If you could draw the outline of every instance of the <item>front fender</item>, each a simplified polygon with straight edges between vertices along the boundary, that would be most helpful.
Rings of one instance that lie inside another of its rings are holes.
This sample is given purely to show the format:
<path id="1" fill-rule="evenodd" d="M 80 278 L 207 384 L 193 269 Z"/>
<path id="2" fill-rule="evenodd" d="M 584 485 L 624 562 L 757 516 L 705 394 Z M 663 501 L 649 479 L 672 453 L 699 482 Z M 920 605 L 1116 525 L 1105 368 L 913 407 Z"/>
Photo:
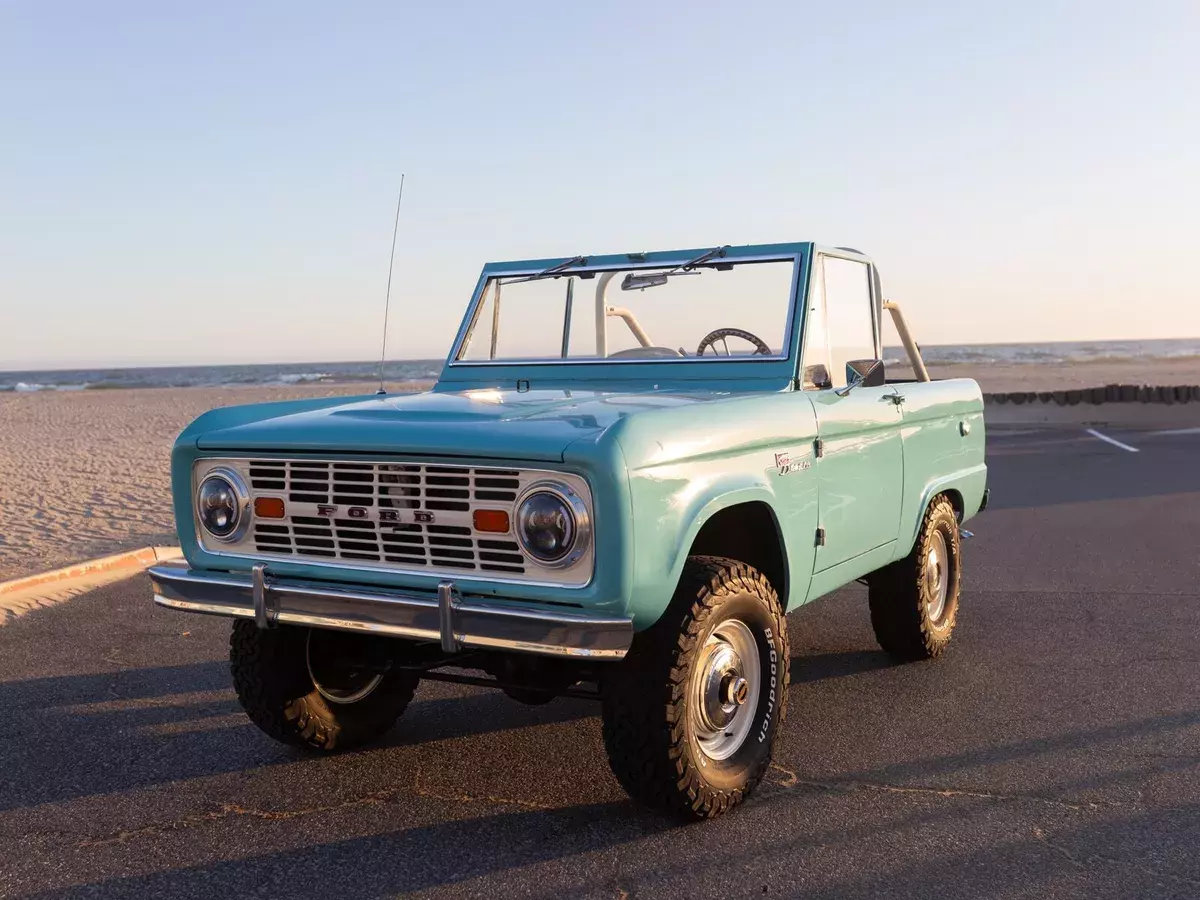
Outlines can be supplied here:
<path id="1" fill-rule="evenodd" d="M 704 524 L 718 512 L 736 504 L 754 501 L 764 502 L 773 510 L 776 504 L 776 494 L 765 481 L 751 473 L 698 472 L 693 464 L 686 475 L 672 467 L 632 473 L 630 487 L 633 498 L 634 567 L 631 591 L 627 603 L 627 614 L 633 618 L 636 629 L 640 630 L 656 622 L 671 600 L 691 547 Z"/>
<path id="2" fill-rule="evenodd" d="M 712 403 L 699 414 L 693 409 L 667 409 L 625 418 L 610 429 L 610 438 L 618 441 L 627 465 L 630 515 L 626 529 L 632 563 L 625 611 L 639 631 L 655 623 L 670 603 L 689 552 L 705 523 L 722 510 L 747 502 L 763 502 L 770 511 L 783 544 L 789 602 L 805 596 L 812 571 L 817 505 L 813 442 L 816 432 L 815 411 L 804 393 L 787 391 L 726 398 Z"/>
<path id="3" fill-rule="evenodd" d="M 690 550 L 703 527 L 717 512 L 743 503 L 756 502 L 765 503 L 775 521 L 777 538 L 780 530 L 778 519 L 775 513 L 777 497 L 767 484 L 750 482 L 739 485 L 732 479 L 727 483 L 722 483 L 715 492 L 707 492 L 688 508 L 680 519 L 688 524 L 680 533 L 672 557 L 673 562 L 670 569 L 672 585 L 677 583 Z"/>

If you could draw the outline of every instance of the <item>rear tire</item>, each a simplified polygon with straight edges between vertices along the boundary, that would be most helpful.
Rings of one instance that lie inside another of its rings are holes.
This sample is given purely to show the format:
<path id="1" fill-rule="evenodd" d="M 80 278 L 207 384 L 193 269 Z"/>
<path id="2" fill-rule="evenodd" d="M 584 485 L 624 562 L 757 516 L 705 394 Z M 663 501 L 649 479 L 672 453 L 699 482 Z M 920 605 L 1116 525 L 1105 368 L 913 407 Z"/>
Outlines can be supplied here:
<path id="1" fill-rule="evenodd" d="M 612 770 L 624 789 L 637 801 L 685 819 L 702 819 L 720 816 L 751 795 L 770 765 L 776 736 L 785 716 L 790 667 L 785 617 L 774 589 L 756 569 L 732 559 L 696 556 L 688 559 L 671 605 L 654 626 L 637 634 L 626 658 L 608 672 L 603 687 L 603 735 Z"/>
<path id="2" fill-rule="evenodd" d="M 929 504 L 912 552 L 906 557 L 872 574 L 868 579 L 871 621 L 880 648 L 899 659 L 914 660 L 934 658 L 945 650 L 951 638 L 958 609 L 961 572 L 960 541 L 957 516 L 951 503 L 945 495 L 938 495 Z"/>
<path id="3" fill-rule="evenodd" d="M 248 716 L 266 735 L 286 744 L 321 753 L 354 748 L 377 739 L 390 729 L 412 699 L 419 677 L 403 669 L 392 669 L 377 675 L 363 676 L 350 671 L 338 678 L 330 663 L 314 660 L 310 654 L 310 634 L 322 639 L 329 633 L 287 626 L 262 631 L 252 621 L 236 621 L 230 639 L 231 670 L 239 701 Z M 314 665 L 329 673 L 328 684 L 318 685 L 313 676 Z"/>

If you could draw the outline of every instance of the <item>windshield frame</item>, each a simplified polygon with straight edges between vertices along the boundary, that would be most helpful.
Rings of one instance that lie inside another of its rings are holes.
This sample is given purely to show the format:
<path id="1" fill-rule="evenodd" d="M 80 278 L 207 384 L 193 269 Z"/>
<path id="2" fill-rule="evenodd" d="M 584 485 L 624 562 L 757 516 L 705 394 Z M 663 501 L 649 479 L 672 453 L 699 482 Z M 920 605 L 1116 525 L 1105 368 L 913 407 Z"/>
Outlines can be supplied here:
<path id="1" fill-rule="evenodd" d="M 482 309 L 485 290 L 492 279 L 531 276 L 576 258 L 499 262 L 485 264 L 446 361 L 446 367 L 582 366 L 703 365 L 741 365 L 785 362 L 791 360 L 798 340 L 796 334 L 798 299 L 807 270 L 808 244 L 777 244 L 773 245 L 730 247 L 724 257 L 702 263 L 700 268 L 722 265 L 767 262 L 792 262 L 792 268 L 781 352 L 777 354 L 716 357 L 621 358 L 617 357 L 549 357 L 482 359 L 460 359 L 461 355 Z M 582 273 L 619 272 L 668 269 L 685 264 L 712 248 L 589 257 L 584 264 L 574 266 L 550 278 L 577 277 Z"/>

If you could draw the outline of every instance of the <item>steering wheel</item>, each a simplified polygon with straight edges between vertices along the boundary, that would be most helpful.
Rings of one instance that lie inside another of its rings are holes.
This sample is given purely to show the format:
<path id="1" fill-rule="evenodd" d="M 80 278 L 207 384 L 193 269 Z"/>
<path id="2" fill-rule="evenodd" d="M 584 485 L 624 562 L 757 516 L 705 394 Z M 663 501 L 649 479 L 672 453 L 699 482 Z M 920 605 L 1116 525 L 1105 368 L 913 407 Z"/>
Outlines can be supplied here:
<path id="1" fill-rule="evenodd" d="M 701 340 L 696 352 L 696 356 L 703 356 L 706 348 L 712 346 L 715 357 L 721 355 L 716 350 L 715 345 L 719 340 L 723 345 L 727 356 L 731 355 L 726 338 L 731 337 L 739 338 L 754 345 L 756 355 L 770 356 L 772 352 L 770 348 L 762 339 L 747 331 L 735 328 L 723 328 L 712 331 Z"/>

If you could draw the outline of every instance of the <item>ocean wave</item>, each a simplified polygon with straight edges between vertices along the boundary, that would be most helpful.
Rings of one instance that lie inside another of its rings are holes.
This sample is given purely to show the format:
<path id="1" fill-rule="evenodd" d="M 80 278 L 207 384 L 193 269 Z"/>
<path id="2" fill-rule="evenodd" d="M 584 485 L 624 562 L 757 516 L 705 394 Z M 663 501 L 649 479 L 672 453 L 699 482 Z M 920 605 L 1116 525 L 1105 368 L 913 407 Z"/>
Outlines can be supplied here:
<path id="1" fill-rule="evenodd" d="M 288 385 L 292 384 L 318 382 L 333 380 L 334 376 L 328 373 L 290 373 L 277 376 L 271 383 Z"/>
<path id="2" fill-rule="evenodd" d="M 1200 360 L 1200 354 L 1189 352 L 1182 352 L 1178 353 L 1163 353 L 1150 357 L 1143 355 L 1120 354 L 1116 355 L 1080 355 L 1063 357 L 1062 362 L 1073 364 L 1100 364 L 1121 363 L 1144 362 L 1148 360 L 1182 363 Z"/>
<path id="3" fill-rule="evenodd" d="M 0 392 L 32 393 L 43 391 L 81 391 L 90 387 L 88 383 L 70 384 L 45 384 L 19 381 L 14 384 L 8 385 L 0 385 Z"/>

